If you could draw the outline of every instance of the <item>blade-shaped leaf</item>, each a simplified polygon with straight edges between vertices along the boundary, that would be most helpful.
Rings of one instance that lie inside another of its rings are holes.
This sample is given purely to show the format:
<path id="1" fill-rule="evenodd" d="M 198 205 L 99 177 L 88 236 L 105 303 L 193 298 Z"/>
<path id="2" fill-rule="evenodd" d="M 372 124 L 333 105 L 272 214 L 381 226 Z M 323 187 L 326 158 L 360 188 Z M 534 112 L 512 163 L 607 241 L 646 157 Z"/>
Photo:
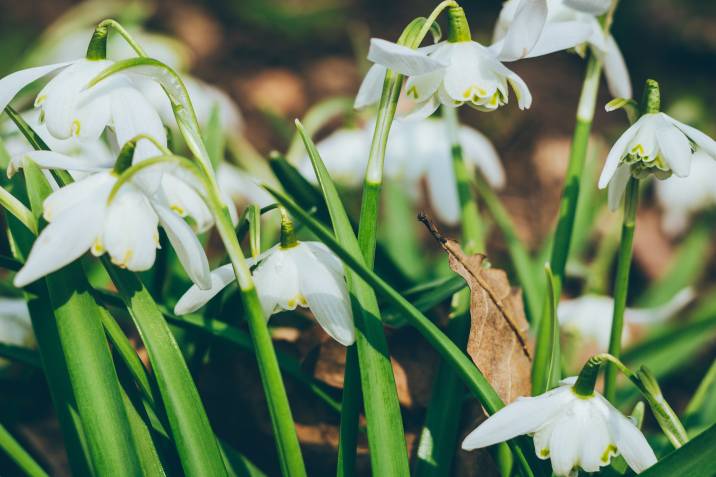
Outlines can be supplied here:
<path id="1" fill-rule="evenodd" d="M 352 270 L 346 269 L 346 277 L 351 297 L 353 314 L 356 326 L 356 341 L 365 411 L 367 421 L 372 470 L 377 475 L 405 475 L 409 473 L 405 439 L 394 377 L 382 325 L 376 296 L 370 286 Z M 334 185 L 312 141 L 305 133 L 301 125 L 297 122 L 298 130 L 302 137 L 316 174 L 328 208 L 336 237 L 354 259 L 363 265 L 363 255 L 349 219 Z"/>

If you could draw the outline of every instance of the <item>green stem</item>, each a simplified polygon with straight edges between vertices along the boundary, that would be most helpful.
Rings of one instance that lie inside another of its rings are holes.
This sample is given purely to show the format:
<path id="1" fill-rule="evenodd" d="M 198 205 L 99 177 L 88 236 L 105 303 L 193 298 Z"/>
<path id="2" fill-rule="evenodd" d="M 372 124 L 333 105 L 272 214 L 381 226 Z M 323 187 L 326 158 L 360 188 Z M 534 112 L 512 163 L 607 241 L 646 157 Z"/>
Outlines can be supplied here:
<path id="1" fill-rule="evenodd" d="M 47 477 L 47 473 L 42 468 L 33 458 L 30 454 L 25 451 L 22 447 L 7 430 L 5 427 L 0 424 L 0 447 L 17 465 L 25 474 L 31 477 Z"/>
<path id="2" fill-rule="evenodd" d="M 595 107 L 602 67 L 601 63 L 594 54 L 590 54 L 577 111 L 577 118 L 573 136 L 569 160 L 559 212 L 557 227 L 555 233 L 550 264 L 554 274 L 556 287 L 556 296 L 560 295 L 570 248 L 580 189 L 580 181 L 584 168 Z"/>
<path id="3" fill-rule="evenodd" d="M 111 19 L 107 19 L 98 24 L 96 27 L 87 49 L 86 58 L 93 61 L 106 59 L 107 47 L 107 41 L 110 27 L 119 33 L 137 54 L 142 57 L 148 56 L 142 48 L 131 36 L 124 28 L 121 24 L 116 21 Z"/>
<path id="4" fill-rule="evenodd" d="M 209 190 L 210 205 L 214 214 L 218 231 L 230 257 L 236 275 L 238 279 L 251 337 L 253 342 L 262 383 L 267 401 L 278 450 L 281 469 L 284 476 L 305 476 L 306 472 L 294 423 L 280 369 L 267 324 L 260 302 L 226 207 L 221 201 L 216 187 Z"/>
<path id="5" fill-rule="evenodd" d="M 357 442 L 361 402 L 361 385 L 357 345 L 352 345 L 346 349 L 346 360 L 344 376 L 344 382 L 341 403 L 340 430 L 336 477 L 351 477 L 356 475 Z"/>
<path id="6" fill-rule="evenodd" d="M 636 220 L 636 214 L 638 206 L 639 184 L 637 179 L 631 178 L 627 186 L 624 207 L 624 214 L 621 240 L 618 257 L 617 272 L 615 281 L 614 302 L 614 308 L 608 353 L 617 358 L 621 355 L 621 341 L 629 282 L 629 277 L 633 251 L 633 242 Z M 609 401 L 614 402 L 616 395 L 616 376 L 617 370 L 613 365 L 608 365 L 605 374 L 605 396 Z"/>
<path id="7" fill-rule="evenodd" d="M 4 207 L 9 212 L 16 218 L 35 235 L 38 233 L 36 220 L 31 211 L 20 201 L 4 188 L 0 186 L 0 206 Z"/>

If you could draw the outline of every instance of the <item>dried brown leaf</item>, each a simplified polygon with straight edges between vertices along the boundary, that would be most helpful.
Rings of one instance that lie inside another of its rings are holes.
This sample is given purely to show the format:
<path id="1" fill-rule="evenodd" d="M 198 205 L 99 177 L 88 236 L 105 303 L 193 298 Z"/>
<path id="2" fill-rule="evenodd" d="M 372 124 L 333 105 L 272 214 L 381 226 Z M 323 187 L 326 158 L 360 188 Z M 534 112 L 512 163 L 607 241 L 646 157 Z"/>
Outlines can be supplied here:
<path id="1" fill-rule="evenodd" d="M 511 288 L 505 271 L 494 268 L 485 268 L 484 264 L 486 257 L 482 254 L 467 256 L 456 241 L 446 239 L 440 235 L 433 224 L 423 217 L 422 219 L 448 254 L 451 269 L 463 277 L 471 290 L 471 301 L 470 305 L 471 325 L 467 348 L 468 353 L 478 367 L 505 402 L 512 402 L 516 397 L 530 394 L 531 384 L 531 358 L 527 337 L 528 323 L 525 316 L 520 290 Z"/>

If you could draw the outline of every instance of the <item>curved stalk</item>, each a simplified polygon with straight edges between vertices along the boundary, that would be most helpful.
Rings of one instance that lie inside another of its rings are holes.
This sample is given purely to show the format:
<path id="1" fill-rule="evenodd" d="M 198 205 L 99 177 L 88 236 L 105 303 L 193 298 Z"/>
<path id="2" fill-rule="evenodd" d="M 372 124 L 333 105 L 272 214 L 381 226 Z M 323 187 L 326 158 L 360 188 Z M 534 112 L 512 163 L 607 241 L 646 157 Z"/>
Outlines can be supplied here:
<path id="1" fill-rule="evenodd" d="M 636 220 L 636 213 L 638 206 L 638 179 L 631 178 L 626 190 L 624 208 L 624 215 L 621 240 L 618 257 L 614 296 L 614 310 L 608 350 L 611 355 L 618 358 L 621 353 L 621 340 L 624 323 L 624 315 L 629 283 L 629 279 L 633 250 L 633 242 Z M 616 367 L 608 364 L 605 374 L 605 396 L 609 401 L 614 402 L 616 395 Z"/>

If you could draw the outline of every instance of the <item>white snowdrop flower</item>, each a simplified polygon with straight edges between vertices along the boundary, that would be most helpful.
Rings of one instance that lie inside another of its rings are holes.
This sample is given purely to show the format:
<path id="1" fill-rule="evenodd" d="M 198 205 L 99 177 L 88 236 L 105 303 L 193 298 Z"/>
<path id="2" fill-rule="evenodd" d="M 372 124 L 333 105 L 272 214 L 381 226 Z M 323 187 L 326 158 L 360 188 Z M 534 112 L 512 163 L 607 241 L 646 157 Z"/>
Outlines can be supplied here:
<path id="1" fill-rule="evenodd" d="M 493 111 L 508 102 L 510 86 L 515 93 L 520 109 L 530 108 L 532 98 L 525 82 L 515 73 L 506 67 L 503 62 L 516 60 L 527 56 L 537 42 L 547 17 L 546 0 L 521 0 L 511 25 L 501 40 L 488 48 L 471 39 L 467 22 L 461 8 L 451 8 L 451 36 L 448 40 L 417 50 L 412 50 L 384 40 L 372 39 L 368 59 L 383 68 L 373 67 L 366 77 L 357 96 L 355 106 L 359 108 L 376 103 L 380 98 L 384 67 L 408 76 L 405 86 L 405 95 L 414 102 L 413 108 L 406 115 L 410 117 L 428 117 L 441 105 L 456 107 L 466 103 L 482 111 Z M 416 63 L 416 54 L 434 60 L 433 64 L 420 63 L 421 69 L 415 68 L 411 71 L 404 66 L 411 60 Z"/>
<path id="2" fill-rule="evenodd" d="M 630 176 L 642 178 L 651 173 L 660 179 L 666 179 L 673 174 L 679 177 L 689 176 L 693 152 L 699 149 L 711 158 L 716 159 L 716 142 L 701 131 L 678 121 L 661 112 L 645 114 L 621 135 L 608 154 L 599 182 L 599 189 L 609 186 L 609 205 L 612 210 L 617 208 L 623 196 Z"/>
<path id="3" fill-rule="evenodd" d="M 271 195 L 257 183 L 259 182 L 253 178 L 245 171 L 226 162 L 221 162 L 217 168 L 216 173 L 217 181 L 219 188 L 226 197 L 232 202 L 236 204 L 241 203 L 255 204 L 262 208 L 274 203 L 275 201 Z"/>
<path id="4" fill-rule="evenodd" d="M 617 44 L 612 35 L 605 32 L 598 18 L 608 10 L 611 4 L 610 0 L 587 1 L 573 0 L 547 0 L 548 14 L 538 41 L 525 57 L 535 57 L 588 44 L 603 62 L 606 80 L 613 97 L 630 98 L 632 95 L 631 81 L 625 62 Z M 494 40 L 497 45 L 507 34 L 521 5 L 521 0 L 508 0 L 504 4 L 495 28 Z"/>
<path id="5" fill-rule="evenodd" d="M 574 377 L 562 381 L 559 387 L 537 397 L 521 397 L 492 415 L 467 436 L 462 443 L 462 449 L 471 450 L 486 447 L 526 434 L 533 435 L 536 455 L 542 459 L 551 459 L 553 471 L 559 477 L 576 476 L 579 468 L 587 472 L 598 472 L 600 467 L 609 465 L 611 457 L 622 455 L 630 468 L 639 473 L 656 463 L 656 457 L 644 436 L 631 420 L 623 415 L 602 396 L 595 392 L 588 396 L 577 395 L 573 386 L 576 381 Z"/>
<path id="6" fill-rule="evenodd" d="M 108 198 L 117 180 L 115 173 L 111 171 L 101 171 L 63 187 L 50 194 L 43 203 L 43 215 L 49 224 L 45 227 L 36 240 L 24 267 L 16 274 L 14 282 L 15 286 L 22 287 L 73 262 L 89 250 L 97 257 L 107 252 L 115 265 L 135 271 L 147 270 L 153 265 L 159 244 L 158 225 L 163 227 L 189 277 L 204 289 L 210 285 L 208 261 L 199 240 L 186 222 L 168 207 L 162 198 L 148 195 L 144 190 L 131 181 L 123 184 L 109 205 Z M 36 161 L 41 167 L 66 169 L 67 162 L 74 159 L 54 153 L 54 157 Z"/>
<path id="7" fill-rule="evenodd" d="M 595 341 L 600 352 L 608 350 L 614 303 L 613 297 L 588 294 L 575 299 L 560 302 L 557 311 L 559 323 L 562 330 L 572 333 L 585 340 Z M 662 322 L 673 316 L 689 304 L 694 299 L 694 291 L 690 288 L 685 288 L 678 293 L 667 303 L 658 307 L 638 309 L 634 308 L 626 308 L 624 315 L 625 325 L 649 325 Z M 631 326 L 625 326 L 622 333 L 622 345 L 627 346 L 633 341 Z"/>
<path id="8" fill-rule="evenodd" d="M 385 174 L 390 180 L 399 181 L 405 185 L 405 191 L 417 203 L 423 199 L 423 179 L 426 183 L 429 202 L 442 222 L 454 226 L 459 220 L 459 202 L 452 161 L 451 146 L 446 124 L 443 119 L 429 119 L 397 122 L 393 124 L 386 149 Z M 317 148 L 332 178 L 338 183 L 347 187 L 357 188 L 363 182 L 374 122 L 369 122 L 363 128 L 338 130 L 317 144 Z M 493 188 L 501 188 L 505 182 L 505 174 L 498 155 L 493 145 L 483 134 L 467 126 L 460 126 L 458 138 L 463 149 L 463 157 L 469 170 L 479 169 Z M 299 166 L 301 173 L 312 183 L 317 183 L 310 161 L 306 155 Z"/>
<path id="9" fill-rule="evenodd" d="M 83 140 L 97 140 L 108 126 L 112 128 L 118 144 L 123 144 L 140 134 L 146 134 L 166 145 L 166 133 L 158 113 L 138 89 L 129 75 L 121 73 L 115 74 L 91 88 L 86 88 L 90 80 L 114 62 L 107 60 L 89 60 L 84 58 L 74 61 L 30 68 L 13 73 L 0 80 L 0 109 L 4 109 L 23 87 L 55 71 L 62 70 L 49 81 L 36 97 L 34 105 L 40 112 L 40 121 L 45 123 L 48 131 L 55 139 L 63 140 L 74 136 Z M 136 155 L 139 159 L 161 154 L 153 144 L 145 141 L 137 146 Z"/>
<path id="10" fill-rule="evenodd" d="M 264 313 L 267 319 L 273 314 L 285 310 L 292 310 L 299 306 L 310 308 L 321 327 L 334 339 L 345 346 L 353 344 L 355 340 L 355 332 L 342 262 L 321 242 L 299 242 L 287 248 L 279 244 L 260 255 L 256 260 L 249 259 L 256 288 Z M 192 286 L 180 299 L 175 307 L 175 313 L 181 315 L 196 311 L 228 285 L 236 280 L 231 263 L 214 270 L 211 274 L 212 287 L 207 290 L 201 290 L 196 286 Z"/>
<path id="11" fill-rule="evenodd" d="M 672 177 L 667 180 L 655 182 L 655 192 L 657 200 L 661 206 L 663 212 L 661 225 L 663 230 L 669 235 L 673 237 L 685 232 L 692 217 L 702 210 L 716 206 L 716 162 L 708 155 L 700 150 L 696 150 L 692 157 L 691 173 L 686 177 Z"/>

